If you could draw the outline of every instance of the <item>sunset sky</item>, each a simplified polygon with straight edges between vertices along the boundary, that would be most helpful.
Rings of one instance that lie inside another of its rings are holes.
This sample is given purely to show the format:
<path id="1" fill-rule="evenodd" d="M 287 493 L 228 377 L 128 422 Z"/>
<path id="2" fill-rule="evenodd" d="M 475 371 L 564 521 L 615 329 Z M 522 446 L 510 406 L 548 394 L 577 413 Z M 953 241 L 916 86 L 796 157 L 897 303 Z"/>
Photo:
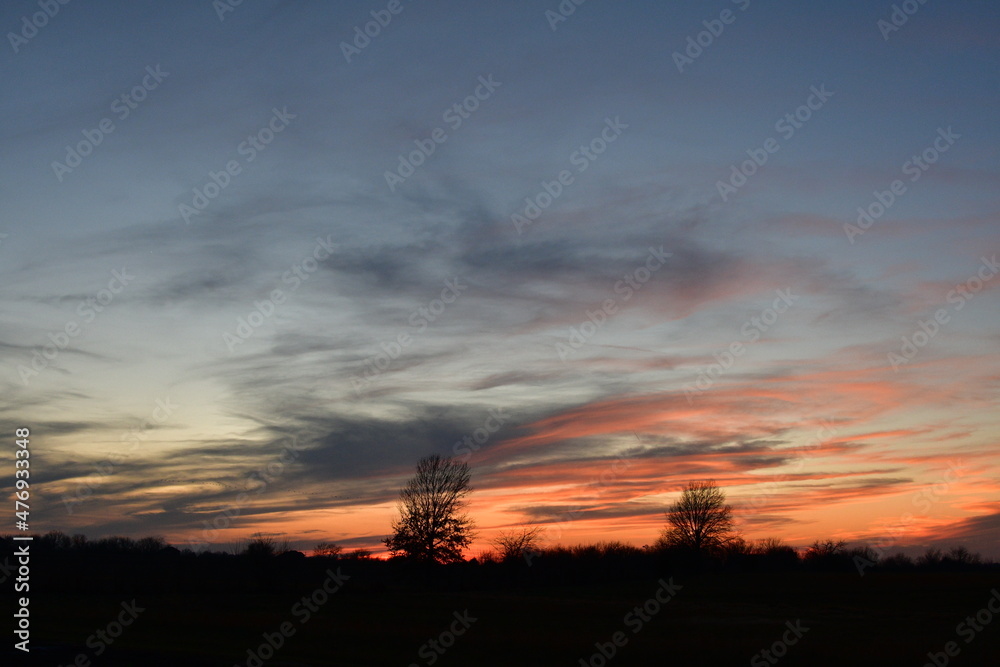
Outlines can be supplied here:
<path id="1" fill-rule="evenodd" d="M 666 508 L 688 481 L 712 478 L 726 491 L 747 539 L 778 536 L 797 546 L 828 537 L 890 548 L 964 545 L 1000 558 L 1000 248 L 999 5 L 991 0 L 931 2 L 893 18 L 893 2 L 685 1 L 586 2 L 564 17 L 557 0 L 496 2 L 156 2 L 68 3 L 41 22 L 37 2 L 4 2 L 0 257 L 0 419 L 12 462 L 15 428 L 31 428 L 32 531 L 164 537 L 176 545 L 223 547 L 257 531 L 285 535 L 303 551 L 323 540 L 379 550 L 392 520 L 397 492 L 423 455 L 461 455 L 471 465 L 477 553 L 501 529 L 537 522 L 548 545 L 616 539 L 643 546 L 657 539 Z"/>

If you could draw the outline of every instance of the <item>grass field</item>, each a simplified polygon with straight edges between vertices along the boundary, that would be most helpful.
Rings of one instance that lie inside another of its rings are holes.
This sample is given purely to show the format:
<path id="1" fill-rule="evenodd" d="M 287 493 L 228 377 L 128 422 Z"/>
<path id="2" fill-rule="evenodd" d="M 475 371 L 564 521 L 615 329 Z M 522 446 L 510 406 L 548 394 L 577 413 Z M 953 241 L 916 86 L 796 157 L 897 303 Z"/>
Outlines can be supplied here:
<path id="1" fill-rule="evenodd" d="M 114 620 L 121 610 L 122 597 L 38 595 L 33 601 L 33 653 L 30 664 L 69 665 L 80 652 L 94 665 L 248 665 L 248 650 L 263 644 L 262 633 L 292 630 L 265 665 L 342 665 L 346 666 L 421 665 L 754 665 L 777 664 L 759 653 L 787 635 L 795 644 L 777 648 L 781 665 L 924 665 L 930 652 L 944 652 L 947 641 L 955 641 L 959 652 L 947 665 L 1000 665 L 1000 616 L 972 636 L 956 634 L 957 624 L 984 608 L 1000 580 L 996 574 L 835 574 L 799 573 L 791 575 L 740 574 L 673 577 L 681 587 L 667 604 L 650 604 L 644 618 L 633 610 L 652 598 L 660 586 L 657 580 L 595 587 L 493 592 L 374 591 L 350 590 L 335 593 L 304 622 L 303 606 L 291 611 L 301 595 L 250 595 L 226 597 L 137 596 L 137 604 L 144 609 L 100 657 L 86 645 L 88 637 Z M 452 624 L 464 632 L 442 654 L 426 643 L 435 638 L 447 644 Z M 801 639 L 785 631 L 799 620 Z M 598 642 L 615 655 L 607 660 L 598 651 Z M 467 629 L 454 620 L 467 611 Z"/>

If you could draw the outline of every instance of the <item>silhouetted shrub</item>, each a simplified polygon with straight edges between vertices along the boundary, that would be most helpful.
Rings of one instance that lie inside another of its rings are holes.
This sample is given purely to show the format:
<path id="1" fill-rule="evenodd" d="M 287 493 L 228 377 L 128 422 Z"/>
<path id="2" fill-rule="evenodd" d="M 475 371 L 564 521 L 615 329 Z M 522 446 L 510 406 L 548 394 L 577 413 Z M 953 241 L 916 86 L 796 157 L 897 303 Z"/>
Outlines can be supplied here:
<path id="1" fill-rule="evenodd" d="M 343 550 L 343 547 L 334 543 L 325 541 L 317 544 L 313 552 L 314 557 L 315 556 L 330 558 L 336 558 L 340 556 Z"/>
<path id="2" fill-rule="evenodd" d="M 931 548 L 916 560 L 916 564 L 922 568 L 934 569 L 940 567 L 943 560 L 943 553 L 938 549 Z"/>
<path id="3" fill-rule="evenodd" d="M 903 553 L 898 553 L 893 555 L 879 559 L 878 564 L 878 569 L 886 571 L 897 572 L 901 572 L 912 571 L 915 567 L 913 560 Z"/>
<path id="4" fill-rule="evenodd" d="M 540 545 L 541 526 L 523 526 L 515 530 L 503 531 L 491 541 L 500 560 L 509 561 L 522 559 L 526 553 L 536 552 Z"/>

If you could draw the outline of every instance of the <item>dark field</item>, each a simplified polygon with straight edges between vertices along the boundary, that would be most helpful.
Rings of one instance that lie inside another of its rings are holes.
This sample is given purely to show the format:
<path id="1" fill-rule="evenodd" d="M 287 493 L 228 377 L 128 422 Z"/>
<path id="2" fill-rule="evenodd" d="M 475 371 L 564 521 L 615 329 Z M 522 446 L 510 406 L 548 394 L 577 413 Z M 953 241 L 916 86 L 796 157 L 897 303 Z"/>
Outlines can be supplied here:
<path id="1" fill-rule="evenodd" d="M 955 627 L 984 608 L 1000 581 L 997 573 L 900 573 L 836 574 L 803 572 L 786 574 L 712 574 L 673 576 L 677 595 L 645 620 L 630 611 L 651 599 L 660 587 L 657 579 L 580 587 L 462 592 L 380 586 L 368 589 L 357 581 L 332 595 L 305 623 L 304 607 L 291 611 L 303 594 L 136 594 L 137 605 L 145 609 L 100 658 L 86 644 L 88 637 L 114 620 L 131 596 L 38 593 L 32 598 L 32 659 L 14 664 L 68 665 L 82 651 L 93 665 L 247 665 L 249 652 L 287 621 L 293 632 L 271 659 L 249 664 L 282 665 L 598 665 L 925 665 L 929 652 L 940 653 L 938 665 L 1000 665 L 1000 617 L 960 636 Z M 426 643 L 439 638 L 465 610 L 474 621 L 442 654 Z M 778 642 L 796 620 L 807 630 L 780 658 L 768 662 L 760 652 Z M 604 662 L 595 644 L 601 642 L 609 653 L 615 632 L 621 632 L 614 657 Z M 949 641 L 956 642 L 957 657 L 942 654 Z"/>

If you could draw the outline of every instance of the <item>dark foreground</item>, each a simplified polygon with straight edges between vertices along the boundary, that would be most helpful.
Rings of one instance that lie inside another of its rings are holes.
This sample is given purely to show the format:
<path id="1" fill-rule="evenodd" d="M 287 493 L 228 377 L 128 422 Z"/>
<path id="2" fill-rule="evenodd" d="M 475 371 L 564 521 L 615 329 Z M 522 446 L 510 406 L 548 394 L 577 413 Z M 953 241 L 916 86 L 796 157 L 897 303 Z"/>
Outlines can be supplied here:
<path id="1" fill-rule="evenodd" d="M 988 603 L 1000 584 L 997 573 L 817 573 L 673 575 L 666 572 L 649 580 L 537 590 L 440 591 L 389 586 L 366 587 L 355 580 L 328 596 L 314 596 L 315 612 L 301 604 L 303 593 L 209 594 L 136 594 L 136 608 L 127 609 L 133 596 L 39 593 L 32 600 L 32 655 L 27 661 L 22 653 L 12 664 L 77 665 L 374 665 L 568 665 L 925 665 L 957 665 L 1000 665 L 1000 615 L 989 611 Z M 116 639 L 115 620 L 129 620 Z M 281 647 L 271 652 L 266 636 Z M 103 629 L 110 645 L 94 633 Z"/>

